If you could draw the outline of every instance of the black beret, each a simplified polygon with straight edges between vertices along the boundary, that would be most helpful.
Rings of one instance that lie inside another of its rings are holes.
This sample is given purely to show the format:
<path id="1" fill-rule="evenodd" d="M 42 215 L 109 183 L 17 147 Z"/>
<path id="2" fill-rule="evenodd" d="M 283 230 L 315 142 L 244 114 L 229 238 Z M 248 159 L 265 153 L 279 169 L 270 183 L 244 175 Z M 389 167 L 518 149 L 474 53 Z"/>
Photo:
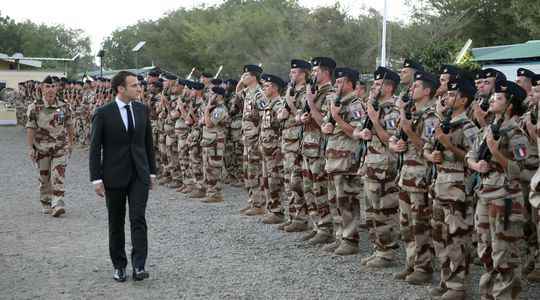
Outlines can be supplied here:
<path id="1" fill-rule="evenodd" d="M 483 70 L 483 74 L 484 78 L 488 78 L 495 77 L 496 79 L 496 81 L 506 81 L 507 79 L 505 75 L 501 72 L 495 69 L 491 68 L 488 68 Z"/>
<path id="2" fill-rule="evenodd" d="M 461 72 L 460 68 L 454 65 L 453 65 L 446 64 L 441 66 L 440 74 L 448 74 L 452 76 L 456 76 L 460 75 L 462 71 Z"/>
<path id="3" fill-rule="evenodd" d="M 533 79 L 535 75 L 535 73 L 527 69 L 523 68 L 519 68 L 517 71 L 517 76 L 522 76 L 526 77 L 530 79 Z"/>
<path id="4" fill-rule="evenodd" d="M 86 80 L 85 83 L 87 84 L 91 84 L 92 81 L 90 80 Z"/>
<path id="5" fill-rule="evenodd" d="M 207 72 L 202 72 L 201 76 L 208 78 L 214 77 L 213 76 L 211 73 Z"/>
<path id="6" fill-rule="evenodd" d="M 332 58 L 326 57 L 316 57 L 312 59 L 311 63 L 313 67 L 317 66 L 321 66 L 326 67 L 331 69 L 335 69 L 336 67 L 336 62 Z"/>
<path id="7" fill-rule="evenodd" d="M 187 80 L 181 79 L 180 78 L 177 80 L 177 84 L 184 86 L 188 85 L 187 84 Z"/>
<path id="8" fill-rule="evenodd" d="M 227 85 L 236 86 L 238 84 L 238 80 L 234 79 L 229 79 L 225 80 L 225 82 Z"/>
<path id="9" fill-rule="evenodd" d="M 359 80 L 359 72 L 356 70 L 349 68 L 345 68 L 347 67 L 343 68 L 336 68 L 335 71 L 335 78 L 347 77 L 350 80 L 355 83 L 355 82 Z"/>
<path id="10" fill-rule="evenodd" d="M 535 76 L 531 79 L 532 81 L 532 85 L 535 86 L 540 86 L 540 74 L 535 74 Z"/>
<path id="11" fill-rule="evenodd" d="M 243 69 L 245 74 L 245 72 L 252 72 L 259 73 L 259 74 L 263 72 L 263 70 L 260 66 L 251 64 L 247 64 L 249 65 L 245 65 Z"/>
<path id="12" fill-rule="evenodd" d="M 304 60 L 298 59 L 292 59 L 291 62 L 291 69 L 296 68 L 306 69 L 310 70 L 312 67 L 310 62 Z"/>
<path id="13" fill-rule="evenodd" d="M 382 79 L 394 81 L 397 86 L 400 82 L 400 75 L 395 72 L 387 68 L 380 66 L 375 70 L 374 75 L 374 80 L 377 80 Z"/>
<path id="14" fill-rule="evenodd" d="M 137 75 L 137 80 L 140 81 L 144 80 L 144 77 L 141 75 Z"/>
<path id="15" fill-rule="evenodd" d="M 156 81 L 153 83 L 155 87 L 162 89 L 163 87 L 163 82 L 158 80 L 159 81 Z"/>
<path id="16" fill-rule="evenodd" d="M 279 88 L 283 88 L 286 84 L 281 78 L 275 75 L 269 74 L 262 74 L 261 77 L 262 80 L 276 84 Z"/>
<path id="17" fill-rule="evenodd" d="M 204 84 L 199 82 L 192 82 L 190 88 L 196 90 L 203 90 L 204 88 Z"/>
<path id="18" fill-rule="evenodd" d="M 417 70 L 418 71 L 424 71 L 424 69 L 423 65 L 418 62 L 411 59 L 405 59 L 403 64 L 403 68 L 412 68 Z"/>
<path id="19" fill-rule="evenodd" d="M 224 96 L 225 94 L 225 89 L 222 88 L 217 86 L 215 86 L 211 88 L 212 92 L 219 95 Z"/>
<path id="20" fill-rule="evenodd" d="M 164 79 L 162 78 L 158 78 L 158 80 L 156 81 L 163 83 L 164 81 Z"/>
<path id="21" fill-rule="evenodd" d="M 522 102 L 527 96 L 526 91 L 514 82 L 506 80 L 507 81 L 497 81 L 495 85 L 495 93 L 504 93 L 506 94 L 508 98 L 512 98 L 513 103 Z"/>
<path id="22" fill-rule="evenodd" d="M 415 73 L 415 80 L 419 80 L 425 82 L 431 83 L 435 89 L 436 88 L 438 87 L 440 82 L 439 81 L 437 77 L 436 77 L 432 74 L 428 72 L 423 71 L 419 71 Z"/>
<path id="23" fill-rule="evenodd" d="M 215 78 L 217 79 L 213 79 L 209 82 L 211 82 L 211 84 L 215 85 L 219 85 L 223 83 L 224 82 L 220 79 Z"/>
<path id="24" fill-rule="evenodd" d="M 176 75 L 172 74 L 165 74 L 163 77 L 167 80 L 176 80 L 179 78 Z"/>
<path id="25" fill-rule="evenodd" d="M 153 70 L 149 72 L 148 75 L 152 77 L 158 77 L 160 74 L 159 70 Z"/>
<path id="26" fill-rule="evenodd" d="M 477 91 L 477 90 L 473 82 L 464 78 L 455 78 L 457 79 L 452 79 L 448 82 L 447 87 L 448 87 L 448 91 L 459 91 L 462 95 L 470 97 L 474 97 Z"/>
<path id="27" fill-rule="evenodd" d="M 49 76 L 47 76 L 42 82 L 42 83 L 49 84 L 53 84 L 54 82 L 53 77 Z"/>
<path id="28" fill-rule="evenodd" d="M 60 81 L 60 78 L 56 76 L 53 76 L 51 77 L 54 82 L 56 82 Z"/>
<path id="29" fill-rule="evenodd" d="M 68 79 L 65 77 L 61 77 L 60 80 L 61 82 L 66 83 L 68 82 Z"/>

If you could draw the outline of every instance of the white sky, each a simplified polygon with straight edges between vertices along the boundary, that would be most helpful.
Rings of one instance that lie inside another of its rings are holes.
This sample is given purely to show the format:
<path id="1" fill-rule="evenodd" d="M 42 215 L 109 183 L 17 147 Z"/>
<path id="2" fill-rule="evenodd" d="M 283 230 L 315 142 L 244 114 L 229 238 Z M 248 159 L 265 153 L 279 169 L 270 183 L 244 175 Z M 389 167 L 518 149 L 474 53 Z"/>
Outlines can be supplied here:
<path id="1" fill-rule="evenodd" d="M 223 0 L 101 0 L 79 1 L 58 0 L 54 1 L 32 0 L 6 0 L 1 5 L 0 10 L 1 16 L 8 16 L 18 21 L 30 20 L 37 23 L 44 23 L 48 25 L 63 24 L 71 28 L 78 28 L 84 30 L 91 39 L 92 53 L 97 53 L 104 38 L 110 34 L 115 29 L 133 24 L 142 19 L 157 19 L 166 12 L 181 7 L 188 7 L 199 6 L 203 4 L 210 5 L 220 4 Z M 339 1 L 350 15 L 358 15 L 364 8 L 373 7 L 382 13 L 384 4 L 383 0 L 341 0 L 337 1 L 317 0 L 299 0 L 300 4 L 312 8 L 331 5 Z M 390 20 L 402 20 L 408 15 L 409 10 L 405 5 L 404 0 L 388 0 L 388 15 Z"/>

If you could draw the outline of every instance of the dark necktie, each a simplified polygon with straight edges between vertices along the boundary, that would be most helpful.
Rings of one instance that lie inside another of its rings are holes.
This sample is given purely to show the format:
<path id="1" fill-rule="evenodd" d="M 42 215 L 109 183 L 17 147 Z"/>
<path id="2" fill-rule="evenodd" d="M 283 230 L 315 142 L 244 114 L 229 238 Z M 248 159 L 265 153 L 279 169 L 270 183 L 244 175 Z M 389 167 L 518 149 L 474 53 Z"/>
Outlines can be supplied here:
<path id="1" fill-rule="evenodd" d="M 125 108 L 127 112 L 128 126 L 128 133 L 130 137 L 131 138 L 134 132 L 134 124 L 133 122 L 131 110 L 129 105 L 126 105 Z"/>

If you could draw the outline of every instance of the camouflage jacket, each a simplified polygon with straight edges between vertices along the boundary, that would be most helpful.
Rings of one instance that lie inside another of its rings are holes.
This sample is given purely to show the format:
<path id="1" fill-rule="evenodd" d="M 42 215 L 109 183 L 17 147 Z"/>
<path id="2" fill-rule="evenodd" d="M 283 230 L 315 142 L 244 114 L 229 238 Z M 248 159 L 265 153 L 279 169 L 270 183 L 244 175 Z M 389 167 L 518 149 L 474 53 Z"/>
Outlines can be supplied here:
<path id="1" fill-rule="evenodd" d="M 262 149 L 263 155 L 272 155 L 275 151 L 280 146 L 281 130 L 282 121 L 278 120 L 277 115 L 280 109 L 284 107 L 283 99 L 278 96 L 268 101 L 269 103 L 265 109 L 262 114 L 261 127 L 259 139 L 259 143 Z"/>
<path id="2" fill-rule="evenodd" d="M 68 145 L 68 130 L 72 125 L 72 113 L 69 107 L 66 103 L 57 100 L 55 104 L 51 105 L 45 104 L 41 101 L 32 103 L 28 108 L 27 113 L 28 120 L 27 121 L 26 128 L 31 128 L 35 129 L 35 136 L 33 145 L 36 150 L 41 153 L 62 153 Z"/>
<path id="3" fill-rule="evenodd" d="M 368 143 L 367 151 L 365 160 L 366 176 L 373 180 L 386 180 L 393 179 L 396 174 L 396 165 L 397 155 L 393 152 L 389 150 L 388 145 L 382 142 L 376 134 L 375 129 L 372 129 L 372 139 Z M 399 118 L 399 110 L 395 104 L 397 99 L 393 97 L 393 98 L 383 101 L 379 104 L 380 108 L 379 122 L 385 131 L 391 136 L 397 134 L 397 126 Z"/>
<path id="4" fill-rule="evenodd" d="M 257 85 L 253 88 L 246 88 L 240 92 L 237 96 L 241 98 L 243 102 L 242 129 L 244 141 L 247 144 L 253 144 L 257 143 L 259 134 L 259 128 L 261 115 L 261 111 L 265 109 L 267 104 L 265 97 L 260 85 Z"/>
<path id="5" fill-rule="evenodd" d="M 215 146 L 219 143 L 220 145 L 224 146 L 225 139 L 227 131 L 227 126 L 229 119 L 229 117 L 227 108 L 224 103 L 220 103 L 210 110 L 210 120 L 214 126 L 212 127 L 204 126 L 203 129 L 201 145 L 203 147 L 210 147 Z"/>
<path id="6" fill-rule="evenodd" d="M 325 151 L 326 162 L 325 167 L 326 172 L 330 174 L 335 173 L 356 174 L 359 164 L 359 141 L 347 135 L 341 126 L 336 122 L 332 133 L 328 135 L 328 139 Z M 340 111 L 340 115 L 342 119 L 353 127 L 359 126 L 361 122 L 364 109 L 360 100 L 356 96 L 353 91 L 341 99 Z M 323 125 L 329 122 L 331 113 L 329 111 L 323 122 Z"/>
<path id="7" fill-rule="evenodd" d="M 296 120 L 296 110 L 292 111 L 287 104 L 286 98 L 283 100 L 284 106 L 289 112 L 288 118 L 284 120 L 283 126 L 282 137 L 282 152 L 291 152 L 298 153 L 300 149 L 300 140 L 302 137 L 302 124 Z M 294 103 L 297 108 L 301 107 L 305 103 L 306 89 L 305 85 L 296 88 L 295 93 L 294 99 Z M 287 91 L 286 96 L 289 95 L 289 91 Z"/>
<path id="8" fill-rule="evenodd" d="M 301 154 L 306 157 L 313 158 L 318 158 L 323 155 L 326 137 L 322 135 L 321 128 L 312 118 L 308 123 L 303 125 L 303 134 L 301 144 Z M 324 117 L 328 113 L 329 101 L 333 101 L 336 97 L 334 88 L 331 83 L 327 83 L 318 88 L 314 101 L 316 106 Z M 304 111 L 300 110 L 296 114 L 302 115 Z M 308 103 L 302 103 L 303 107 Z M 307 97 L 305 97 L 305 101 L 307 101 Z"/>
<path id="9" fill-rule="evenodd" d="M 398 185 L 405 191 L 410 192 L 427 192 L 427 185 L 426 174 L 428 165 L 423 156 L 423 149 L 418 149 L 409 139 L 408 148 L 403 154 L 403 165 L 399 175 Z M 422 140 L 424 143 L 429 141 L 433 137 L 435 130 L 439 125 L 439 120 L 435 111 L 435 101 L 431 100 L 419 111 L 413 111 L 411 120 L 413 129 Z"/>
<path id="10" fill-rule="evenodd" d="M 480 194 L 496 198 L 504 197 L 510 194 L 521 194 L 520 174 L 523 169 L 529 154 L 529 144 L 527 136 L 520 127 L 518 123 L 518 117 L 515 116 L 504 121 L 501 126 L 498 144 L 499 151 L 508 159 L 508 164 L 506 170 L 499 164 L 493 156 L 488 162 L 490 166 L 490 171 L 486 174 L 482 174 L 481 179 Z M 475 161 L 479 161 L 479 154 L 480 146 L 486 138 L 489 126 L 485 126 L 480 133 L 481 138 L 476 140 L 473 147 L 467 154 L 466 158 Z"/>
<path id="11" fill-rule="evenodd" d="M 467 167 L 465 161 L 457 158 L 453 152 L 447 149 L 442 150 L 443 160 L 441 164 L 436 164 L 437 174 L 436 184 L 462 182 L 466 182 L 466 176 L 473 174 Z M 463 113 L 453 118 L 450 123 L 451 128 L 448 135 L 451 142 L 454 145 L 467 153 L 471 149 L 472 149 L 478 135 L 478 129 L 474 124 L 467 116 L 466 112 Z M 425 144 L 424 149 L 430 152 L 435 150 L 436 139 L 433 137 Z"/>

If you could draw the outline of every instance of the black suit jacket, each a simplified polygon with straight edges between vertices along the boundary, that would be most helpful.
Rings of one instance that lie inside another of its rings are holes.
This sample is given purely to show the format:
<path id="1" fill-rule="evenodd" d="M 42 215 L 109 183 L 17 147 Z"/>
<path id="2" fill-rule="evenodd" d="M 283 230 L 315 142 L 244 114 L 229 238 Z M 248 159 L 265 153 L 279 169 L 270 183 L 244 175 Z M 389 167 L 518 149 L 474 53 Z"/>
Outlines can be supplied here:
<path id="1" fill-rule="evenodd" d="M 134 174 L 144 183 L 150 184 L 150 174 L 156 174 L 155 158 L 153 149 L 152 132 L 149 116 L 149 112 L 146 106 L 138 102 L 132 102 L 132 108 L 134 117 L 135 129 L 131 139 L 123 123 L 117 103 L 113 101 L 96 110 L 92 120 L 91 144 L 89 158 L 90 181 L 102 179 L 106 188 L 123 188 L 127 187 Z"/>

